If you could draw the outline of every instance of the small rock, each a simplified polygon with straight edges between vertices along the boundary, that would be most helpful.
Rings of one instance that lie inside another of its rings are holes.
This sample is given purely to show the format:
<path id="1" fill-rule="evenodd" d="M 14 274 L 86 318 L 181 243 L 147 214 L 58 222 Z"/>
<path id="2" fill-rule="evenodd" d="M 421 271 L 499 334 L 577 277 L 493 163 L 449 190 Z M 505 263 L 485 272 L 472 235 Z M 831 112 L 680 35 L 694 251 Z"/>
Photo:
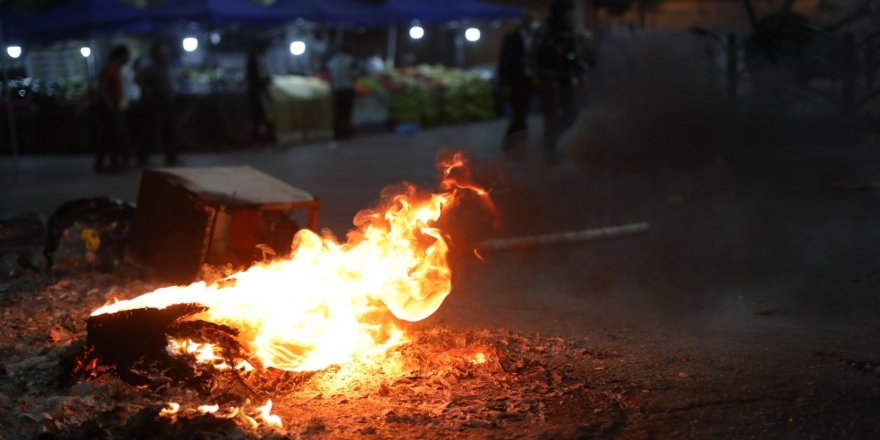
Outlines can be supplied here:
<path id="1" fill-rule="evenodd" d="M 678 372 L 677 376 L 680 378 L 688 378 L 689 376 L 689 374 L 684 372 Z"/>

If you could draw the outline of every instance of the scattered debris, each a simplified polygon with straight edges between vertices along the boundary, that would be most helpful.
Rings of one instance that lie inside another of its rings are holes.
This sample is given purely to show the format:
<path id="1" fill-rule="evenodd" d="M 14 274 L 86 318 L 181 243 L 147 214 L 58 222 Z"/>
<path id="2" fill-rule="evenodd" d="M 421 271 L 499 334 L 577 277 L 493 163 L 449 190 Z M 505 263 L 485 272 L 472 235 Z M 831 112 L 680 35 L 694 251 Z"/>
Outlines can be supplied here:
<path id="1" fill-rule="evenodd" d="M 135 205 L 106 197 L 97 197 L 67 201 L 54 211 L 48 221 L 44 250 L 48 268 L 62 272 L 69 272 L 93 269 L 109 271 L 119 266 L 123 259 L 132 219 L 135 212 Z"/>
<path id="2" fill-rule="evenodd" d="M 345 437 L 358 435 L 395 436 L 456 436 L 465 430 L 473 435 L 504 437 L 572 415 L 566 408 L 571 405 L 586 408 L 597 426 L 616 426 L 627 418 L 617 396 L 594 389 L 605 374 L 592 368 L 604 362 L 584 342 L 522 334 L 507 330 L 479 330 L 457 331 L 440 327 L 409 331 L 410 341 L 392 352 L 404 365 L 398 372 L 378 364 L 367 375 L 344 365 L 313 373 L 293 373 L 259 367 L 221 369 L 209 364 L 196 364 L 192 358 L 175 358 L 164 364 L 126 357 L 138 351 L 120 349 L 127 337 L 132 346 L 144 343 L 125 326 L 155 323 L 162 338 L 175 331 L 175 314 L 194 312 L 183 306 L 178 310 L 137 317 L 108 315 L 100 322 L 88 319 L 91 311 L 116 297 L 130 298 L 154 286 L 109 275 L 88 273 L 7 299 L 0 309 L 4 323 L 0 350 L 4 355 L 0 388 L 0 434 L 5 438 L 31 438 L 44 433 L 63 438 L 191 438 L 197 434 L 205 438 L 247 438 L 317 436 Z M 105 357 L 108 349 L 127 362 L 123 370 L 120 363 L 105 365 L 96 358 L 80 357 L 88 336 Z M 197 338 L 196 327 L 176 330 Z M 109 333 L 97 337 L 96 326 Z M 80 373 L 70 382 L 72 370 Z"/>

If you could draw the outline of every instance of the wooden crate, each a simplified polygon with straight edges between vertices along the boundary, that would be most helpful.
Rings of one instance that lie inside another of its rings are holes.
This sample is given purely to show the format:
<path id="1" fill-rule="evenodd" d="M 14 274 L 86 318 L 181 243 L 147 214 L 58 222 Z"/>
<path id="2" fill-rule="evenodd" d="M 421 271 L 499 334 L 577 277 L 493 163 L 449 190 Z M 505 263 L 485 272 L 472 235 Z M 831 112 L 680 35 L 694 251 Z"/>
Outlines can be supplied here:
<path id="1" fill-rule="evenodd" d="M 137 208 L 132 228 L 129 251 L 139 261 L 151 266 L 161 279 L 181 283 L 194 281 L 204 264 L 244 266 L 259 258 L 262 252 L 255 247 L 259 244 L 268 244 L 280 254 L 289 252 L 290 241 L 298 225 L 285 222 L 295 210 L 304 210 L 306 214 L 305 227 L 315 230 L 321 202 L 311 194 L 248 166 L 196 168 L 162 168 L 145 170 L 141 179 Z"/>

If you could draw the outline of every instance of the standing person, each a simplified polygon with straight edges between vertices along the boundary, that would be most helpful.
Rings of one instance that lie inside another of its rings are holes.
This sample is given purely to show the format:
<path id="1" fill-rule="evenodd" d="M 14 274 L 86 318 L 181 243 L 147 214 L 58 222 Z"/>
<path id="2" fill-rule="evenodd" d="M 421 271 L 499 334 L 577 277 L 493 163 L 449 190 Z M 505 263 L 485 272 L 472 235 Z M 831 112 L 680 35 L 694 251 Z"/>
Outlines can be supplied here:
<path id="1" fill-rule="evenodd" d="M 577 88 L 584 81 L 588 66 L 582 45 L 582 40 L 573 27 L 574 6 L 571 0 L 554 0 L 551 5 L 551 10 L 548 18 L 535 34 L 532 53 L 530 57 L 531 69 L 534 75 L 533 84 L 539 91 L 544 122 L 544 146 L 545 160 L 549 163 L 558 163 L 557 146 L 560 134 L 575 122 L 578 111 Z"/>
<path id="2" fill-rule="evenodd" d="M 336 140 L 349 138 L 352 134 L 352 126 L 351 122 L 354 99 L 354 87 L 359 71 L 358 65 L 348 45 L 343 44 L 340 48 L 330 59 L 327 66 L 334 98 L 334 128 Z"/>
<path id="3" fill-rule="evenodd" d="M 266 141 L 272 143 L 276 143 L 276 134 L 272 114 L 272 102 L 269 90 L 272 80 L 266 61 L 265 56 L 268 49 L 268 42 L 260 41 L 248 57 L 246 69 L 246 78 L 248 85 L 248 99 L 251 112 L 253 128 L 253 138 L 255 142 Z"/>
<path id="4" fill-rule="evenodd" d="M 99 97 L 98 110 L 102 131 L 94 166 L 95 172 L 118 171 L 123 168 L 122 153 L 127 147 L 127 126 L 124 114 L 125 102 L 123 91 L 123 80 L 121 71 L 124 65 L 129 61 L 130 53 L 129 48 L 123 45 L 118 45 L 111 50 L 106 63 L 100 71 L 98 86 Z M 110 168 L 106 167 L 105 160 L 109 155 Z"/>
<path id="5" fill-rule="evenodd" d="M 175 94 L 168 69 L 169 49 L 166 44 L 157 42 L 151 47 L 149 64 L 138 72 L 137 80 L 141 87 L 142 103 L 141 136 L 138 154 L 138 165 L 143 166 L 148 165 L 150 154 L 157 145 L 161 145 L 165 153 L 165 162 L 166 166 L 178 165 L 177 150 L 178 146 L 177 123 L 174 114 L 174 108 Z"/>
<path id="6" fill-rule="evenodd" d="M 134 53 L 130 55 L 130 61 L 122 67 L 120 71 L 122 80 L 123 92 L 123 111 L 127 129 L 127 136 L 128 142 L 125 149 L 122 153 L 122 163 L 128 166 L 130 157 L 130 150 L 136 135 L 139 115 L 141 108 L 140 104 L 141 92 L 140 88 L 136 80 L 136 73 L 134 67 L 137 61 L 131 59 L 134 58 Z"/>
<path id="7" fill-rule="evenodd" d="M 503 150 L 508 152 L 513 147 L 517 140 L 521 140 L 526 135 L 528 110 L 533 90 L 527 61 L 531 43 L 534 19 L 530 14 L 526 13 L 517 27 L 504 37 L 499 59 L 498 72 L 499 84 L 503 98 L 508 101 L 511 109 L 511 120 L 505 135 Z"/>

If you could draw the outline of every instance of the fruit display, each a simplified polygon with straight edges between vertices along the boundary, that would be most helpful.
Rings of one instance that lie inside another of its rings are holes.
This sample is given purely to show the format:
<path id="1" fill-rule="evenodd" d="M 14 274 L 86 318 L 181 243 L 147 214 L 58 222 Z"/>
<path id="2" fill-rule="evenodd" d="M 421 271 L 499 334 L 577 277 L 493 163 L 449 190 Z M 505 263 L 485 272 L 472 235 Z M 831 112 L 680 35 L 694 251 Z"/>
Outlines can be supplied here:
<path id="1" fill-rule="evenodd" d="M 329 84 L 318 78 L 291 76 L 275 76 L 269 89 L 272 98 L 273 114 L 279 139 L 284 142 L 295 142 L 328 138 L 332 130 L 332 104 Z"/>
<path id="2" fill-rule="evenodd" d="M 493 116 L 493 97 L 490 82 L 479 75 L 464 70 L 439 66 L 421 66 L 417 67 L 387 70 L 377 77 L 361 78 L 355 88 L 359 96 L 388 96 L 388 119 L 391 124 L 416 123 L 426 126 L 487 119 Z"/>

